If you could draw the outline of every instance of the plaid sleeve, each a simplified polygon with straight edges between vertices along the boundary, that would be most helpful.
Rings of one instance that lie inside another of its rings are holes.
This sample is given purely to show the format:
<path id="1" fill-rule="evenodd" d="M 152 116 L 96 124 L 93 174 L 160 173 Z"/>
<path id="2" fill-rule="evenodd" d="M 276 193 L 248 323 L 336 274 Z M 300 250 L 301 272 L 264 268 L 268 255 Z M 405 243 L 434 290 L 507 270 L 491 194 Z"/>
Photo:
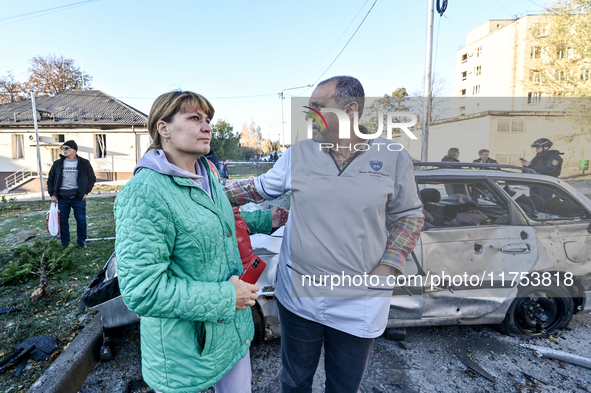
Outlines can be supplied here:
<path id="1" fill-rule="evenodd" d="M 404 272 L 404 268 L 407 255 L 415 248 L 424 222 L 424 218 L 403 217 L 395 221 L 388 220 L 389 232 L 387 247 L 380 263 L 386 265 L 393 267 L 402 274 Z"/>
<path id="2" fill-rule="evenodd" d="M 241 206 L 251 202 L 256 203 L 264 202 L 266 200 L 256 191 L 254 177 L 246 179 L 237 180 L 223 187 L 227 197 L 233 207 Z"/>

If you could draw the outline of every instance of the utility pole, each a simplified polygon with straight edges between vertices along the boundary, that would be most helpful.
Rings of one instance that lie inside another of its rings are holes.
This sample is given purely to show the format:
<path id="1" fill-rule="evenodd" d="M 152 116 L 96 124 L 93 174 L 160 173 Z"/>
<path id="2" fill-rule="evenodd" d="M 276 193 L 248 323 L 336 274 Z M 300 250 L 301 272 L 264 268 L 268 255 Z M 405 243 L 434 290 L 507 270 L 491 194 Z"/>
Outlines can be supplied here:
<path id="1" fill-rule="evenodd" d="M 36 137 L 37 156 L 38 160 L 38 168 L 40 179 L 41 192 L 42 200 L 45 201 L 44 190 L 44 184 L 42 168 L 40 149 L 39 140 L 37 117 L 36 104 L 35 99 L 34 88 L 31 88 L 32 108 L 33 118 Z"/>
<path id="2" fill-rule="evenodd" d="M 313 85 L 314 84 L 309 84 L 305 86 L 303 86 L 290 88 L 284 89 L 278 94 L 280 94 L 281 106 L 281 115 L 282 131 L 281 135 L 283 136 L 283 142 L 282 151 L 285 151 L 285 145 L 284 124 L 284 117 L 283 104 L 284 96 L 283 92 L 287 90 L 299 89 L 301 88 L 308 87 L 312 87 Z"/>
<path id="3" fill-rule="evenodd" d="M 431 116 L 430 109 L 431 111 L 431 88 L 432 83 L 431 79 L 433 36 L 434 6 L 434 0 L 428 0 L 427 36 L 426 43 L 426 55 L 424 89 L 424 104 L 422 128 L 422 138 L 421 161 L 426 162 L 428 161 L 428 148 L 429 128 L 429 124 Z"/>

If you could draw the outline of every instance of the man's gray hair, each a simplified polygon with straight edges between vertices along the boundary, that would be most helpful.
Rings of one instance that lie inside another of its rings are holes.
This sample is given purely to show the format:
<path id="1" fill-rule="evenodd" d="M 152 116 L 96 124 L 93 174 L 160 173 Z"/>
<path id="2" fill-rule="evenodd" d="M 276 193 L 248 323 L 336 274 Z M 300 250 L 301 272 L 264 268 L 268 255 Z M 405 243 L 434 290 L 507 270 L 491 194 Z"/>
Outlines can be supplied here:
<path id="1" fill-rule="evenodd" d="M 358 103 L 358 114 L 361 119 L 364 107 L 365 95 L 363 87 L 359 80 L 350 76 L 335 76 L 320 82 L 317 86 L 332 82 L 336 82 L 334 96 L 338 104 L 343 107 L 349 103 L 354 102 Z"/>

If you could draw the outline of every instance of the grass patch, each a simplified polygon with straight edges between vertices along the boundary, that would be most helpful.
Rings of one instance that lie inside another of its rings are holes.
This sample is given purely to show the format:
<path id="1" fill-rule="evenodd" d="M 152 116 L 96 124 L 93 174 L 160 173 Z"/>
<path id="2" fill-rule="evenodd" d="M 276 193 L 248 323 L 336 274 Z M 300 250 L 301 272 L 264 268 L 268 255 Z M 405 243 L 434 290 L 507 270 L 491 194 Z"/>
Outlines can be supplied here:
<path id="1" fill-rule="evenodd" d="M 124 186 L 122 185 L 104 185 L 100 183 L 96 183 L 93 189 L 90 194 L 97 194 L 114 193 L 118 192 Z"/>
<path id="2" fill-rule="evenodd" d="M 58 341 L 57 347 L 50 359 L 42 361 L 29 360 L 29 365 L 20 378 L 13 378 L 12 373 L 18 365 L 14 365 L 0 375 L 0 393 L 26 391 L 34 381 L 38 378 L 73 339 L 93 316 L 87 312 L 76 317 L 80 297 L 88 283 L 102 268 L 114 250 L 114 240 L 88 242 L 88 247 L 83 250 L 75 248 L 73 255 L 75 267 L 71 270 L 54 272 L 48 279 L 47 296 L 34 303 L 30 301 L 31 294 L 38 286 L 38 277 L 32 275 L 14 284 L 0 284 L 0 308 L 26 308 L 22 311 L 0 315 L 0 360 L 13 352 L 12 347 L 30 337 L 37 335 L 50 335 L 56 337 Z M 31 236 L 49 236 L 45 227 L 45 214 L 49 207 L 49 202 L 37 201 L 33 202 L 18 202 L 19 210 L 11 212 L 3 212 L 0 216 L 0 270 L 4 270 L 13 259 L 11 251 Z M 109 198 L 92 198 L 87 201 L 88 238 L 114 237 L 115 233 L 113 210 L 114 197 Z M 70 219 L 71 238 L 76 240 L 76 226 L 72 213 Z M 32 240 L 28 240 L 26 244 L 33 244 Z"/>
<path id="3" fill-rule="evenodd" d="M 272 164 L 260 164 L 259 168 L 252 168 L 248 165 L 240 166 L 229 167 L 229 179 L 240 179 L 258 176 L 265 173 L 272 168 Z"/>

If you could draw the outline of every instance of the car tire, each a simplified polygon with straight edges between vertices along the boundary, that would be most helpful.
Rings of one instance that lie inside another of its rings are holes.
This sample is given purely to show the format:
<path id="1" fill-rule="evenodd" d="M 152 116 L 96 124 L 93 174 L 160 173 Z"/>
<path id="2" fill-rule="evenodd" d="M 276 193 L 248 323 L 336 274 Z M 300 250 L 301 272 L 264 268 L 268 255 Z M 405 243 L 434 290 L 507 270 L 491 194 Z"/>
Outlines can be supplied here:
<path id="1" fill-rule="evenodd" d="M 258 302 L 255 306 L 251 307 L 254 325 L 254 334 L 253 343 L 261 343 L 264 341 L 265 333 L 264 319 L 259 305 L 258 306 Z"/>
<path id="2" fill-rule="evenodd" d="M 549 286 L 524 286 L 519 289 L 517 297 L 513 301 L 507 312 L 505 319 L 499 326 L 499 330 L 505 334 L 526 337 L 547 337 L 557 330 L 565 328 L 570 321 L 574 313 L 574 302 L 571 294 L 565 287 L 556 285 L 554 279 Z"/>

